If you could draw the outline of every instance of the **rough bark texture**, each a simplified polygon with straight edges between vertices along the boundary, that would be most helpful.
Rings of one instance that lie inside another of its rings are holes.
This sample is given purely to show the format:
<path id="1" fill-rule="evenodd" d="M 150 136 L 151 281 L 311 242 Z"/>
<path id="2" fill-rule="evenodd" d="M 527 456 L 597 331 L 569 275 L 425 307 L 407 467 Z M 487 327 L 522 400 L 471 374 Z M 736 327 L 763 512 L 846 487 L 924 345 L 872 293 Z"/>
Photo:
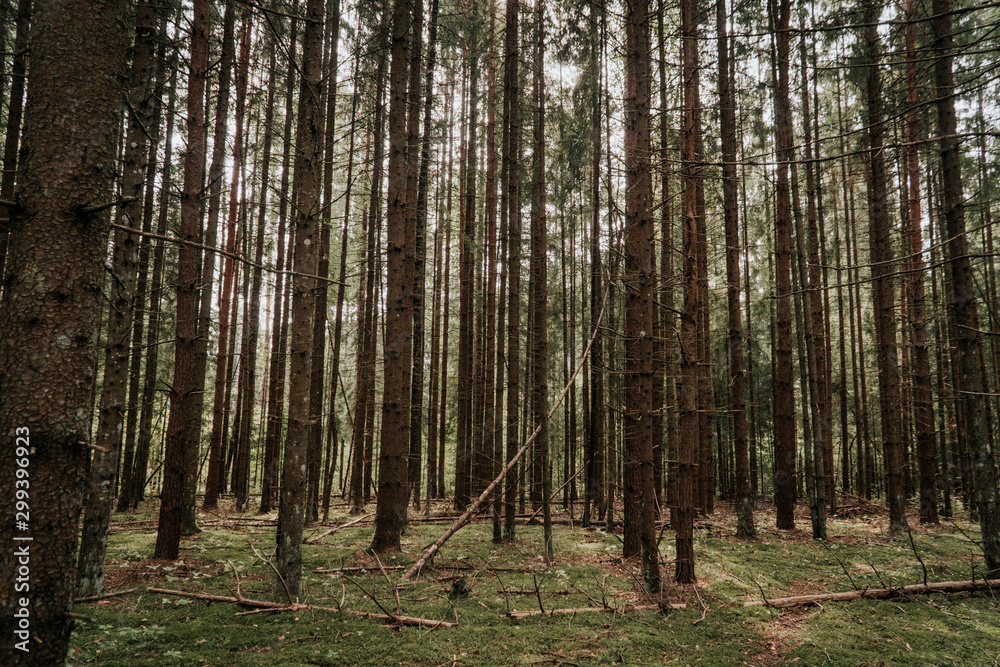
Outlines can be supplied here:
<path id="1" fill-rule="evenodd" d="M 682 110 L 681 145 L 683 165 L 682 192 L 684 301 L 681 316 L 681 378 L 679 400 L 680 431 L 681 435 L 678 448 L 677 483 L 676 569 L 675 578 L 678 583 L 692 583 L 696 581 L 694 563 L 693 530 L 697 468 L 696 455 L 699 439 L 700 426 L 697 408 L 699 290 L 696 245 L 696 218 L 697 214 L 695 181 L 697 177 L 694 105 L 697 59 L 696 27 L 692 0 L 683 0 L 681 4 L 682 40 Z"/>
<path id="2" fill-rule="evenodd" d="M 103 450 L 96 450 L 91 462 L 77 571 L 77 592 L 79 596 L 101 595 L 104 591 L 104 565 L 107 546 L 107 537 L 113 505 L 127 396 L 133 313 L 133 300 L 137 271 L 137 235 L 118 228 L 115 233 L 111 267 L 113 278 L 110 282 L 109 309 L 103 381 L 95 442 Z M 155 3 L 144 1 L 137 8 L 131 91 L 128 99 L 132 110 L 129 119 L 124 156 L 121 196 L 128 201 L 122 208 L 121 224 L 137 230 L 141 227 L 142 207 L 141 196 L 149 169 L 147 162 L 147 135 L 152 107 L 155 63 L 154 54 L 157 20 Z"/>
<path id="3" fill-rule="evenodd" d="M 395 0 L 391 32 L 391 57 L 389 77 L 389 151 L 388 161 L 386 266 L 387 270 L 384 361 L 384 389 L 382 411 L 382 435 L 379 465 L 378 494 L 372 550 L 381 553 L 400 550 L 400 537 L 407 518 L 407 460 L 409 443 L 412 336 L 412 247 L 407 245 L 406 186 L 406 105 L 407 53 L 410 39 L 408 28 L 411 11 L 410 0 Z"/>
<path id="4" fill-rule="evenodd" d="M 728 302 L 730 397 L 729 402 L 732 421 L 732 436 L 735 458 L 735 493 L 737 520 L 737 537 L 748 539 L 754 537 L 755 532 L 750 483 L 747 443 L 747 431 L 742 319 L 740 300 L 739 229 L 737 190 L 737 147 L 735 106 L 729 72 L 729 51 L 726 24 L 727 18 L 725 0 L 717 0 L 717 11 L 719 98 L 723 160 L 723 199 L 726 245 L 726 262 Z"/>
<path id="5" fill-rule="evenodd" d="M 648 17 L 648 0 L 629 0 L 626 5 L 625 161 L 626 165 L 625 254 L 625 416 L 625 494 L 632 501 L 626 503 L 625 544 L 628 548 L 630 534 L 636 535 L 639 548 L 636 553 L 625 553 L 625 557 L 641 555 L 643 580 L 646 591 L 659 592 L 660 580 L 655 524 L 656 518 L 653 454 L 653 404 L 653 366 L 654 362 L 653 317 L 656 279 L 653 258 L 653 221 L 651 211 L 652 189 L 650 162 L 651 148 L 650 125 L 650 47 Z M 628 516 L 630 505 L 635 514 Z"/>
<path id="6" fill-rule="evenodd" d="M 880 0 L 870 0 L 866 10 L 866 34 L 865 43 L 868 57 L 867 100 L 868 109 L 869 173 L 868 198 L 876 336 L 878 349 L 879 395 L 886 480 L 887 499 L 890 516 L 890 533 L 899 536 L 907 530 L 902 478 L 903 467 L 900 419 L 900 396 L 896 326 L 894 314 L 895 298 L 892 278 L 893 262 L 887 201 L 887 179 L 883 148 L 884 128 L 881 115 L 881 80 L 878 61 L 878 39 L 876 22 L 882 7 Z"/>
<path id="7" fill-rule="evenodd" d="M 192 462 L 188 460 L 186 447 L 189 422 L 200 419 L 200 415 L 193 413 L 193 394 L 195 390 L 194 361 L 197 332 L 198 285 L 199 278 L 198 261 L 200 250 L 185 243 L 178 251 L 174 372 L 170 394 L 170 411 L 167 426 L 160 511 L 154 558 L 176 559 L 178 555 L 181 525 L 183 479 Z M 184 162 L 184 179 L 180 198 L 181 202 L 179 238 L 192 243 L 197 243 L 204 173 L 205 141 L 205 80 L 208 64 L 209 4 L 207 0 L 195 0 L 190 51 L 187 109 L 187 150 Z"/>
<path id="8" fill-rule="evenodd" d="M 4 638 L 4 665 L 64 665 L 70 634 L 77 530 L 82 504 L 91 427 L 91 395 L 94 387 L 109 231 L 109 213 L 105 205 L 112 201 L 128 42 L 129 8 L 125 1 L 77 3 L 39 2 L 35 5 L 29 64 L 32 80 L 25 109 L 23 143 L 13 210 L 9 255 L 0 320 L 0 448 L 6 460 L 0 502 L 4 518 L 0 534 L 9 551 L 1 571 L 0 625 Z M 15 586 L 15 576 L 30 577 L 30 606 L 22 606 Z M 24 629 L 15 615 L 22 609 L 30 615 L 30 628 Z M 28 492 L 28 508 L 17 502 L 15 490 Z"/>
<path id="9" fill-rule="evenodd" d="M 301 550 L 306 498 L 306 459 L 310 426 L 309 407 L 315 280 L 306 276 L 315 274 L 319 250 L 318 219 L 320 214 L 323 134 L 322 49 L 324 0 L 309 0 L 306 7 L 307 22 L 304 29 L 299 108 L 296 132 L 295 163 L 293 192 L 295 198 L 293 260 L 291 326 L 288 410 L 289 418 L 284 448 L 277 529 L 276 565 L 279 576 L 275 584 L 276 595 L 282 595 L 286 590 L 293 597 L 301 595 Z"/>
<path id="10" fill-rule="evenodd" d="M 968 250 L 964 212 L 959 143 L 955 111 L 953 61 L 952 0 L 933 0 L 934 63 L 943 186 L 942 205 L 947 236 L 946 257 L 951 267 L 952 285 L 948 307 L 957 337 L 959 391 L 965 415 L 965 436 L 971 450 L 976 490 L 976 501 L 982 533 L 987 573 L 994 577 L 1000 570 L 1000 507 L 997 489 L 997 473 L 993 455 L 993 436 L 985 426 L 986 401 L 983 378 L 978 366 L 978 350 L 981 345 L 978 314 Z"/>
<path id="11" fill-rule="evenodd" d="M 791 315 L 791 220 L 788 166 L 792 156 L 792 136 L 788 73 L 790 49 L 789 38 L 790 0 L 780 0 L 776 27 L 777 75 L 775 94 L 776 151 L 778 164 L 775 189 L 775 261 L 776 327 L 775 348 L 773 353 L 775 374 L 774 381 L 774 473 L 776 524 L 779 529 L 793 529 L 796 486 L 795 447 L 795 404 L 793 380 Z"/>

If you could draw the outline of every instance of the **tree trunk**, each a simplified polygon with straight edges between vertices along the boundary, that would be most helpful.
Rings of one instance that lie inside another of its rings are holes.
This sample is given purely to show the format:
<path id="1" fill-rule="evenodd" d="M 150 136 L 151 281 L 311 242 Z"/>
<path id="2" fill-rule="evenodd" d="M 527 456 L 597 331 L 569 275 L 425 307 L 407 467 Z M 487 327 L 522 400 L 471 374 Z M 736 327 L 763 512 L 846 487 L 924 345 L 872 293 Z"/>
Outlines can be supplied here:
<path id="1" fill-rule="evenodd" d="M 95 443 L 98 447 L 91 459 L 77 570 L 77 594 L 81 596 L 102 595 L 104 591 L 104 566 L 118 464 L 128 386 L 130 345 L 133 320 L 133 300 L 137 273 L 136 258 L 138 235 L 117 228 L 114 235 L 114 247 L 111 263 L 112 275 L 103 380 Z M 137 230 L 141 227 L 142 205 L 141 197 L 145 179 L 153 173 L 147 160 L 147 137 L 154 92 L 154 50 L 157 40 L 156 5 L 143 1 L 136 10 L 136 28 L 129 104 L 132 111 L 129 117 L 122 173 L 121 197 L 128 201 L 123 206 L 121 219 L 124 226 Z"/>
<path id="2" fill-rule="evenodd" d="M 978 367 L 978 351 L 981 347 L 978 315 L 966 235 L 959 144 L 955 111 L 953 61 L 952 0 L 934 0 L 932 21 L 935 80 L 943 182 L 942 203 L 947 233 L 946 256 L 951 268 L 953 286 L 949 301 L 949 314 L 954 324 L 957 337 L 959 391 L 965 415 L 965 435 L 971 451 L 976 490 L 976 501 L 982 533 L 987 575 L 994 576 L 1000 571 L 1000 505 L 998 499 L 996 466 L 993 458 L 992 435 L 986 427 L 986 397 L 984 393 L 984 379 Z"/>
<path id="3" fill-rule="evenodd" d="M 919 493 L 920 523 L 938 523 L 937 504 L 937 469 L 934 414 L 932 408 L 932 398 L 929 354 L 926 327 L 927 317 L 924 299 L 924 271 L 920 190 L 920 166 L 917 145 L 920 135 L 917 103 L 916 27 L 913 0 L 906 0 L 904 10 L 908 16 L 905 30 L 906 52 L 906 94 L 907 110 L 905 119 L 907 132 L 905 153 L 908 190 L 907 212 L 909 226 L 904 231 L 905 248 L 911 263 L 911 272 L 908 277 L 909 318 L 913 343 L 912 357 L 913 373 L 913 394 L 920 487 Z"/>
<path id="4" fill-rule="evenodd" d="M 316 275 L 319 236 L 317 232 L 321 205 L 322 148 L 324 123 L 322 61 L 324 0 L 308 0 L 306 7 L 307 21 L 304 28 L 298 115 L 297 119 L 293 189 L 295 199 L 293 259 L 294 274 L 289 277 L 292 285 L 290 359 L 287 433 L 285 437 L 277 528 L 276 571 L 275 594 L 301 595 L 301 551 L 303 526 L 305 517 L 307 453 L 311 419 L 309 409 L 311 362 L 316 281 L 306 276 Z"/>
<path id="5" fill-rule="evenodd" d="M 878 48 L 877 22 L 882 6 L 880 0 L 868 0 L 865 17 L 867 24 L 865 42 L 868 59 L 867 87 L 869 162 L 869 213 L 876 334 L 878 345 L 879 392 L 885 472 L 890 519 L 889 530 L 892 535 L 900 537 L 907 529 L 902 481 L 902 446 L 900 428 L 900 399 L 896 331 L 894 312 L 895 302 L 891 275 L 893 262 L 886 190 L 887 179 L 883 149 L 884 128 L 881 114 L 882 92 Z"/>
<path id="6" fill-rule="evenodd" d="M 777 529 L 794 529 L 794 508 L 796 485 L 795 452 L 796 447 L 794 386 L 792 377 L 791 286 L 791 220 L 788 169 L 792 156 L 792 124 L 789 98 L 790 12 L 790 0 L 779 0 L 775 27 L 777 75 L 775 94 L 775 121 L 777 164 L 775 192 L 775 251 L 776 335 L 774 354 L 774 448 L 775 452 L 774 479 Z"/>
<path id="7" fill-rule="evenodd" d="M 743 348 L 742 315 L 740 300 L 739 230 L 737 190 L 737 146 L 735 106 L 729 69 L 729 53 L 726 23 L 727 19 L 725 0 L 717 0 L 718 63 L 721 131 L 723 156 L 723 199 L 725 224 L 729 338 L 730 410 L 732 421 L 732 438 L 735 451 L 735 462 L 737 537 L 750 540 L 755 534 L 748 461 L 745 380 L 743 361 Z"/>
<path id="8" fill-rule="evenodd" d="M 653 413 L 659 406 L 653 406 L 653 369 L 654 361 L 653 318 L 656 278 L 653 260 L 653 221 L 651 211 L 652 189 L 650 162 L 651 149 L 650 126 L 650 48 L 647 0 L 629 0 L 626 4 L 625 152 L 626 160 L 625 277 L 626 296 L 625 355 L 625 487 L 634 515 L 625 517 L 625 547 L 630 545 L 630 532 L 636 535 L 639 549 L 624 556 L 641 555 L 643 580 L 646 591 L 657 592 L 661 588 L 655 525 L 656 515 L 653 451 Z"/>
<path id="9" fill-rule="evenodd" d="M 187 150 L 184 162 L 184 180 L 182 190 L 179 238 L 188 242 L 178 249 L 174 370 L 170 393 L 170 410 L 167 427 L 160 509 L 154 558 L 175 560 L 178 556 L 181 527 L 183 495 L 182 488 L 184 478 L 192 464 L 188 456 L 187 437 L 190 422 L 200 419 L 200 415 L 193 413 L 193 393 L 196 389 L 194 373 L 194 359 L 197 331 L 198 291 L 198 258 L 200 251 L 189 243 L 197 243 L 204 173 L 205 143 L 205 81 L 208 65 L 209 4 L 207 0 L 195 0 L 190 51 L 187 109 Z"/>
<path id="10" fill-rule="evenodd" d="M 389 77 L 389 142 L 387 200 L 387 268 L 384 362 L 384 379 L 378 488 L 374 535 L 370 546 L 374 552 L 383 553 L 399 550 L 401 532 L 407 521 L 407 459 L 410 440 L 410 405 L 412 338 L 412 247 L 408 242 L 412 235 L 407 229 L 406 200 L 407 139 L 406 122 L 407 53 L 410 39 L 408 27 L 412 14 L 410 0 L 395 0 L 391 31 L 391 59 Z"/>
<path id="11" fill-rule="evenodd" d="M 38 1 L 34 10 L 35 33 L 28 57 L 32 80 L 25 109 L 21 161 L 11 223 L 12 230 L 0 321 L 0 417 L 1 447 L 12 481 L 16 465 L 18 491 L 30 489 L 30 517 L 12 482 L 3 485 L 0 502 L 5 519 L 0 534 L 10 553 L 0 575 L 4 593 L 0 600 L 0 621 L 9 665 L 64 665 L 70 637 L 76 543 L 90 443 L 91 413 L 103 298 L 102 291 L 109 238 L 108 202 L 113 200 L 112 180 L 116 172 L 130 10 L 126 2 L 72 3 Z M 30 559 L 30 608 L 15 596 L 15 557 L 25 569 Z M 30 614 L 30 627 L 17 623 Z"/>
<path id="12" fill-rule="evenodd" d="M 541 492 L 541 503 L 543 511 L 544 554 L 548 560 L 553 556 L 550 486 L 551 474 L 549 463 L 548 418 L 547 267 L 547 229 L 545 163 L 545 90 L 543 64 L 544 60 L 544 8 L 540 2 L 537 9 L 536 44 L 534 58 L 534 86 L 535 106 L 532 156 L 534 196 L 532 202 L 530 257 L 531 289 L 530 297 L 531 309 L 531 424 L 539 431 L 534 443 L 536 470 L 540 478 L 533 480 Z"/>
<path id="13" fill-rule="evenodd" d="M 24 100 L 27 53 L 32 0 L 18 0 L 11 75 L 11 84 L 2 163 L 3 170 L 0 176 L 0 198 L 10 202 L 13 198 Z M 8 207 L 7 214 L 4 220 L 0 220 L 0 279 L 4 276 L 12 214 Z M 0 291 L 4 289 L 4 282 L 0 280 Z"/>
<path id="14" fill-rule="evenodd" d="M 506 412 L 506 458 L 508 463 L 513 459 L 519 448 L 518 436 L 520 395 L 520 348 L 522 343 L 520 331 L 520 277 L 521 249 L 520 192 L 518 176 L 518 164 L 520 160 L 519 35 L 519 0 L 506 0 L 504 62 L 504 103 L 502 141 L 502 194 L 508 205 L 508 232 L 506 264 L 508 268 L 507 349 L 507 370 L 508 378 Z M 516 468 L 512 468 L 505 479 L 504 500 L 504 540 L 509 543 L 515 540 L 515 506 L 518 484 Z"/>

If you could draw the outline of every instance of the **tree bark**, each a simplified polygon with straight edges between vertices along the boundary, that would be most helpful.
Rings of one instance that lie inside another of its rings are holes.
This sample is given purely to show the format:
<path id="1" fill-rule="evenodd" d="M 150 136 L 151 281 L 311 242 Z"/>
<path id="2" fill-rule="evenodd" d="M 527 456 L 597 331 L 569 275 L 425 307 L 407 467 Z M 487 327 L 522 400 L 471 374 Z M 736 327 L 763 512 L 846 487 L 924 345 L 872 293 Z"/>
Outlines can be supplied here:
<path id="1" fill-rule="evenodd" d="M 986 409 L 985 384 L 977 362 L 981 344 L 978 314 L 966 235 L 959 143 L 955 110 L 954 76 L 952 70 L 954 55 L 951 0 L 934 0 L 932 21 L 935 82 L 943 184 L 942 203 L 946 232 L 946 258 L 951 267 L 952 285 L 948 310 L 955 327 L 957 339 L 959 391 L 965 418 L 965 435 L 971 451 L 978 509 L 988 576 L 995 576 L 1000 570 L 1000 506 L 997 488 L 997 472 L 993 455 L 993 437 L 985 423 Z"/>
<path id="2" fill-rule="evenodd" d="M 275 594 L 286 592 L 295 598 L 301 594 L 301 551 L 303 524 L 305 519 L 307 450 L 311 421 L 309 409 L 311 364 L 316 281 L 305 276 L 315 275 L 318 257 L 318 219 L 320 215 L 323 135 L 323 111 L 322 53 L 324 0 L 308 0 L 306 7 L 307 21 L 304 28 L 298 115 L 297 119 L 293 189 L 295 199 L 293 261 L 295 274 L 290 278 L 292 285 L 290 359 L 287 433 L 285 437 L 277 528 L 276 571 Z"/>
<path id="3" fill-rule="evenodd" d="M 391 31 L 391 57 L 389 77 L 389 142 L 387 200 L 387 267 L 384 363 L 384 380 L 378 488 L 374 535 L 370 546 L 374 552 L 383 553 L 400 550 L 400 534 L 407 520 L 407 460 L 410 437 L 410 404 L 412 337 L 412 246 L 407 242 L 411 236 L 407 228 L 406 201 L 407 138 L 406 117 L 407 56 L 410 40 L 408 27 L 412 12 L 410 0 L 395 0 Z"/>
<path id="4" fill-rule="evenodd" d="M 94 388 L 110 222 L 106 205 L 114 195 L 112 183 L 116 172 L 130 12 L 127 2 L 73 3 L 39 1 L 34 8 L 32 44 L 28 57 L 31 83 L 25 108 L 23 140 L 12 218 L 8 265 L 0 319 L 0 444 L 10 475 L 0 494 L 4 520 L 0 534 L 12 552 L 0 574 L 4 595 L 0 597 L 0 623 L 5 639 L 6 665 L 63 665 L 70 638 L 76 540 L 85 484 Z M 20 626 L 17 619 L 29 610 L 15 594 L 15 575 L 30 561 L 30 629 Z M 15 498 L 15 488 L 30 495 L 30 515 L 21 497 Z"/>

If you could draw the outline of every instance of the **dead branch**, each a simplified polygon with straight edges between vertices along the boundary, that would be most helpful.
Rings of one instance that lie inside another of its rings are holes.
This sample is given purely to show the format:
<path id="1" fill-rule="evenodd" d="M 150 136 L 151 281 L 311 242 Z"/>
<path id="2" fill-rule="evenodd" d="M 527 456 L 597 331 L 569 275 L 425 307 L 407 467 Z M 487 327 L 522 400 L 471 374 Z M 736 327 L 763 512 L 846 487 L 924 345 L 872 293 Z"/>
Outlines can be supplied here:
<path id="1" fill-rule="evenodd" d="M 418 574 L 425 564 L 431 560 L 443 544 L 460 529 L 467 524 L 470 519 L 486 501 L 496 488 L 534 441 L 542 430 L 543 423 L 539 423 L 517 453 L 509 460 L 500 473 L 468 508 L 431 546 L 427 548 L 418 560 L 402 575 L 401 580 L 407 580 Z M 593 343 L 599 332 L 599 328 L 606 304 L 608 293 L 606 288 L 601 311 L 597 321 L 594 326 L 594 331 L 584 351 L 579 364 L 571 377 L 554 403 L 547 416 L 550 419 L 561 404 L 582 368 Z"/>
<path id="2" fill-rule="evenodd" d="M 277 612 L 291 612 L 307 610 L 350 614 L 355 616 L 385 621 L 393 624 L 407 626 L 440 627 L 455 627 L 456 623 L 407 616 L 376 613 L 298 603 L 289 604 L 266 601 L 254 600 L 243 597 L 224 596 L 156 588 L 148 588 L 146 592 L 203 600 L 210 602 L 220 602 L 250 607 L 260 610 L 265 610 Z"/>
<path id="3" fill-rule="evenodd" d="M 949 592 L 960 592 L 1000 588 L 1000 579 L 987 580 L 948 581 L 878 589 L 865 589 L 836 593 L 805 595 L 759 600 L 746 601 L 743 606 L 763 606 L 780 608 L 809 605 L 835 601 L 848 601 L 858 599 L 888 599 L 913 595 Z"/>
<path id="4" fill-rule="evenodd" d="M 135 592 L 141 589 L 137 588 L 132 588 L 119 591 L 107 593 L 100 595 L 91 596 L 76 598 L 73 600 L 74 604 L 87 603 L 127 595 Z"/>
<path id="5" fill-rule="evenodd" d="M 506 618 L 517 620 L 536 616 L 550 616 L 592 612 L 621 613 L 643 610 L 659 610 L 663 609 L 680 610 L 686 609 L 686 605 L 682 603 L 660 604 L 626 605 L 619 607 L 610 606 L 541 610 L 534 610 L 522 611 L 514 610 L 506 613 Z"/>
<path id="6" fill-rule="evenodd" d="M 369 517 L 371 515 L 366 513 L 355 519 L 344 524 L 331 528 L 316 536 L 303 540 L 303 544 L 315 544 L 321 539 L 340 530 L 356 524 Z"/>

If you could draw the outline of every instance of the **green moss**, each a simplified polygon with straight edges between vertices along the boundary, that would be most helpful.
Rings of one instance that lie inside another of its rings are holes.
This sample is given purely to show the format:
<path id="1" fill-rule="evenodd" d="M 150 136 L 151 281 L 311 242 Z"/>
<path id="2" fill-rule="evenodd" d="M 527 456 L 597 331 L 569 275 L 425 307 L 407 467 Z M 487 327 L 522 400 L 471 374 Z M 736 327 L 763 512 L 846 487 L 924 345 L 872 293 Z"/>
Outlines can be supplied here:
<path id="1" fill-rule="evenodd" d="M 702 529 L 695 540 L 701 586 L 696 596 L 688 589 L 668 589 L 667 598 L 688 601 L 688 609 L 666 615 L 653 612 L 595 613 L 507 620 L 506 611 L 537 609 L 539 594 L 546 609 L 589 607 L 604 601 L 614 606 L 643 601 L 634 566 L 621 562 L 619 538 L 599 531 L 560 527 L 557 557 L 548 568 L 540 558 L 541 527 L 521 527 L 516 544 L 494 546 L 488 522 L 468 526 L 448 543 L 424 577 L 399 589 L 401 609 L 407 615 L 460 622 L 459 628 L 390 628 L 369 619 L 322 611 L 238 615 L 239 607 L 148 593 L 148 585 L 231 596 L 236 568 L 243 596 L 273 600 L 273 571 L 252 549 L 267 557 L 273 550 L 273 528 L 264 526 L 233 528 L 207 522 L 205 533 L 183 541 L 180 562 L 149 561 L 155 536 L 148 526 L 113 533 L 108 542 L 112 588 L 140 588 L 136 593 L 77 608 L 93 622 L 82 622 L 74 634 L 70 664 L 122 665 L 437 665 L 458 660 L 462 665 L 601 664 L 655 664 L 674 661 L 712 665 L 748 664 L 765 657 L 808 664 L 945 664 L 991 664 L 1000 652 L 996 602 L 982 595 L 935 596 L 911 601 L 859 601 L 785 611 L 742 606 L 744 600 L 793 594 L 919 582 L 924 574 L 908 540 L 891 541 L 870 524 L 833 520 L 825 547 L 800 534 L 762 530 L 759 542 L 735 541 L 725 528 Z M 397 602 L 389 580 L 398 581 L 398 569 L 384 576 L 367 549 L 372 528 L 359 525 L 342 530 L 303 548 L 305 600 L 314 604 L 358 610 L 395 612 Z M 920 529 L 913 537 L 931 580 L 966 579 L 975 565 L 974 526 L 961 524 L 968 537 L 951 527 Z M 441 524 L 413 523 L 403 540 L 403 552 L 380 560 L 385 567 L 408 566 L 443 529 Z M 672 536 L 668 532 L 661 545 L 665 580 L 669 580 Z M 345 566 L 366 567 L 345 577 L 315 570 Z M 463 577 L 468 596 L 450 596 L 454 581 Z"/>

